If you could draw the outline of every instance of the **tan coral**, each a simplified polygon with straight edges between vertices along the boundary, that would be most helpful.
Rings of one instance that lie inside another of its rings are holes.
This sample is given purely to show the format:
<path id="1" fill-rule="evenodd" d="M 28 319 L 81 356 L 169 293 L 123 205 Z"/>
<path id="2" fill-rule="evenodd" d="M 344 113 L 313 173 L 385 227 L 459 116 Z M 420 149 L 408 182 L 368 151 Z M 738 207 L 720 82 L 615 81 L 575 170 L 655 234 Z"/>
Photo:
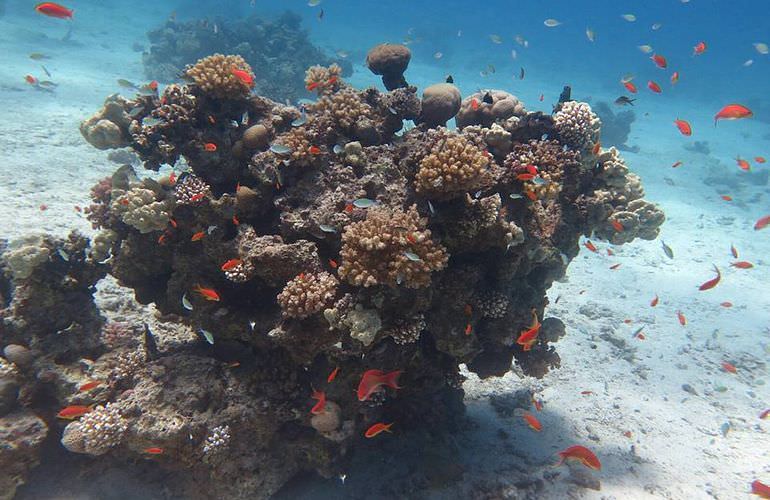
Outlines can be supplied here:
<path id="1" fill-rule="evenodd" d="M 368 211 L 366 220 L 353 223 L 347 226 L 342 236 L 342 263 L 338 269 L 340 277 L 354 285 L 367 287 L 377 285 L 396 286 L 402 284 L 410 288 L 417 288 L 429 286 L 431 272 L 443 269 L 447 264 L 448 256 L 444 247 L 431 239 L 431 232 L 426 227 L 426 220 L 420 217 L 414 205 L 406 211 L 372 208 Z"/>
<path id="2" fill-rule="evenodd" d="M 453 198 L 470 191 L 474 191 L 489 185 L 492 179 L 488 169 L 489 161 L 489 154 L 474 145 L 463 135 L 447 132 L 443 140 L 438 141 L 432 148 L 429 154 L 421 160 L 415 179 L 416 191 L 420 194 L 434 198 Z"/>
<path id="3" fill-rule="evenodd" d="M 345 88 L 331 95 L 321 97 L 313 107 L 314 111 L 329 113 L 335 123 L 344 131 L 348 133 L 354 130 L 354 126 L 361 120 L 370 120 L 373 116 L 373 108 L 364 102 L 356 91 L 349 88 Z"/>
<path id="4" fill-rule="evenodd" d="M 510 182 L 518 180 L 516 175 L 529 173 L 527 167 L 531 165 L 537 168 L 540 182 L 528 181 L 523 182 L 524 192 L 533 192 L 540 199 L 556 198 L 561 191 L 566 173 L 576 174 L 580 168 L 579 153 L 571 150 L 564 150 L 561 144 L 554 140 L 531 140 L 525 144 L 516 144 L 511 152 L 506 158 L 504 164 L 506 168 L 505 181 Z"/>
<path id="5" fill-rule="evenodd" d="M 105 406 L 98 406 L 82 417 L 79 421 L 70 423 L 65 429 L 61 441 L 65 448 L 72 452 L 81 453 L 97 456 L 104 454 L 121 443 L 124 434 L 128 427 L 128 423 L 121 415 L 117 406 L 109 403 Z"/>
<path id="6" fill-rule="evenodd" d="M 287 132 L 276 137 L 274 144 L 285 146 L 291 150 L 289 153 L 280 157 L 283 160 L 288 160 L 292 165 L 305 167 L 310 166 L 319 159 L 320 153 L 314 153 L 312 147 L 313 145 L 309 139 L 307 130 L 303 128 L 292 128 Z"/>
<path id="7" fill-rule="evenodd" d="M 282 291 L 276 298 L 282 309 L 284 317 L 305 318 L 321 311 L 332 303 L 336 295 L 338 280 L 332 275 L 326 272 L 318 273 L 303 273 L 288 282 Z"/>
<path id="8" fill-rule="evenodd" d="M 589 104 L 583 102 L 573 101 L 569 101 L 562 104 L 560 109 L 554 115 L 554 124 L 556 129 L 563 140 L 570 146 L 580 149 L 584 148 L 598 141 L 601 126 L 601 122 L 599 118 L 592 110 Z"/>
<path id="9" fill-rule="evenodd" d="M 165 229 L 168 225 L 173 209 L 173 203 L 169 200 L 157 201 L 155 191 L 137 186 L 125 191 L 114 189 L 112 192 L 113 200 L 110 207 L 110 211 L 117 216 L 125 223 L 144 233 Z"/>
<path id="10" fill-rule="evenodd" d="M 305 77 L 305 85 L 307 90 L 316 92 L 320 95 L 324 95 L 333 93 L 340 89 L 343 84 L 341 79 L 342 75 L 342 69 L 338 64 L 334 63 L 327 67 L 318 65 L 312 66 L 306 70 Z"/>
<path id="11" fill-rule="evenodd" d="M 206 93 L 219 98 L 237 99 L 245 97 L 250 93 L 252 86 L 244 82 L 233 73 L 233 69 L 241 70 L 253 74 L 250 65 L 239 55 L 230 55 L 214 54 L 198 60 L 194 65 L 189 65 L 185 70 L 185 75 L 193 80 L 196 86 Z"/>

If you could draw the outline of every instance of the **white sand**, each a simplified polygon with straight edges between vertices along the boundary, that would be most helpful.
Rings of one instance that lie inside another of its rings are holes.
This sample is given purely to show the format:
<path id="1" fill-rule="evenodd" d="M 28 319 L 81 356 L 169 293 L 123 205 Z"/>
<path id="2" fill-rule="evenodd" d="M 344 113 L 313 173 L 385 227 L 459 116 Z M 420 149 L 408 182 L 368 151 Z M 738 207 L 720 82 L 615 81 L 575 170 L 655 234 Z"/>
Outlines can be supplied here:
<path id="1" fill-rule="evenodd" d="M 629 142 L 642 148 L 640 154 L 626 154 L 632 168 L 643 176 L 649 199 L 660 202 L 668 217 L 661 236 L 675 251 L 675 260 L 665 258 L 659 241 L 638 242 L 615 249 L 615 258 L 583 251 L 569 267 L 569 281 L 555 284 L 549 295 L 553 304 L 546 313 L 563 319 L 569 332 L 557 345 L 563 365 L 540 381 L 509 374 L 504 378 L 479 382 L 473 375 L 467 383 L 469 414 L 480 428 L 468 432 L 480 454 L 476 465 L 483 468 L 493 451 L 516 458 L 536 472 L 554 461 L 553 452 L 572 444 L 584 444 L 596 451 L 605 468 L 594 476 L 601 480 L 602 491 L 578 490 L 561 477 L 546 487 L 546 496 L 561 497 L 567 491 L 577 498 L 723 498 L 746 498 L 750 482 L 757 477 L 770 483 L 770 421 L 759 421 L 758 414 L 770 404 L 765 347 L 770 343 L 767 248 L 770 231 L 754 232 L 750 227 L 768 206 L 766 188 L 745 187 L 732 204 L 720 200 L 713 188 L 702 185 L 703 157 L 681 149 L 685 141 L 671 123 L 678 116 L 689 119 L 696 131 L 692 140 L 708 140 L 715 156 L 724 162 L 724 176 L 742 176 L 731 158 L 770 153 L 770 144 L 760 139 L 766 126 L 759 123 L 725 123 L 714 129 L 710 118 L 722 102 L 710 108 L 683 105 L 670 96 L 643 95 Z M 72 227 L 88 233 L 91 227 L 74 206 L 87 206 L 89 187 L 115 169 L 106 156 L 85 143 L 78 131 L 79 121 L 98 109 L 105 96 L 119 90 L 114 82 L 118 77 L 142 81 L 140 55 L 129 50 L 132 42 L 143 41 L 147 27 L 134 23 L 126 12 L 124 33 L 109 33 L 95 23 L 80 22 L 75 38 L 80 44 L 61 44 L 54 38 L 64 33 L 61 23 L 45 22 L 39 30 L 22 27 L 17 18 L 0 19 L 0 49 L 5 57 L 0 69 L 0 138 L 0 237 L 12 238 L 40 230 L 64 236 Z M 518 418 L 502 419 L 489 409 L 488 395 L 509 393 L 522 388 L 533 388 L 546 404 L 538 415 L 545 429 L 537 435 Z M 534 81 L 516 84 L 529 107 L 549 110 L 563 83 Z M 43 77 L 38 64 L 26 57 L 32 51 L 49 53 L 54 59 L 43 62 L 60 85 L 55 94 L 37 92 L 22 81 L 27 72 Z M 465 92 L 490 85 L 469 69 L 454 76 Z M 588 95 L 611 102 L 620 93 L 617 87 L 576 89 L 575 98 Z M 729 268 L 731 243 L 757 267 L 748 271 Z M 719 265 L 724 281 L 714 290 L 699 293 L 697 285 L 712 277 L 711 263 Z M 628 363 L 603 335 L 623 340 L 637 359 Z M 423 86 L 432 80 L 418 77 L 423 66 L 416 60 L 409 72 L 414 83 Z M 377 79 L 359 70 L 352 83 L 374 83 Z M 729 361 L 739 368 L 736 376 L 720 370 L 721 361 Z M 630 338 L 638 326 L 644 326 L 645 341 Z M 687 327 L 677 324 L 676 310 L 686 313 Z M 496 433 L 502 427 L 513 437 L 502 442 Z M 694 397 L 681 389 L 686 382 L 700 394 Z M 724 437 L 719 428 L 728 421 L 732 429 Z M 548 100 L 538 104 L 535 97 L 547 90 Z M 648 303 L 657 293 L 661 303 L 654 309 Z M 675 171 L 669 166 L 679 159 L 686 164 Z M 425 74 L 443 75 L 441 68 L 430 68 Z M 735 305 L 729 310 L 718 305 L 727 299 Z M 623 265 L 614 272 L 607 268 L 616 262 Z M 713 391 L 722 384 L 727 392 Z"/>

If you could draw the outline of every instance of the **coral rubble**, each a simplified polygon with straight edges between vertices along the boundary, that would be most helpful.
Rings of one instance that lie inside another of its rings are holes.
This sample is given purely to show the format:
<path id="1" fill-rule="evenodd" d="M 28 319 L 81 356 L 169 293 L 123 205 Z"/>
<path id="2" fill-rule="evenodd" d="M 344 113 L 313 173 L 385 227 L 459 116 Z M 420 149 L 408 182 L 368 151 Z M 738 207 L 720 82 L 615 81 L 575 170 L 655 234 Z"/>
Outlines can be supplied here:
<path id="1" fill-rule="evenodd" d="M 2 378 L 20 389 L 11 407 L 35 408 L 37 399 L 22 397 L 44 384 L 57 405 L 95 405 L 80 421 L 68 424 L 61 439 L 75 453 L 153 460 L 170 471 L 190 470 L 201 496 L 267 498 L 298 472 L 311 469 L 326 477 L 343 472 L 349 451 L 375 421 L 396 421 L 402 429 L 446 428 L 462 417 L 461 363 L 482 377 L 503 375 L 515 361 L 525 375 L 541 377 L 561 361 L 554 345 L 565 332 L 558 318 L 543 318 L 547 290 L 578 252 L 580 235 L 595 234 L 617 244 L 655 236 L 665 216 L 644 198 L 642 186 L 615 149 L 603 150 L 597 145 L 600 123 L 587 104 L 566 101 L 554 116 L 527 112 L 522 102 L 504 91 L 483 91 L 460 101 L 455 88 L 433 90 L 421 99 L 402 79 L 408 58 L 401 49 L 379 47 L 369 63 L 392 91 L 356 90 L 343 81 L 338 69 L 317 67 L 308 71 L 306 85 L 319 93 L 318 101 L 298 109 L 243 91 L 236 80 L 202 77 L 194 70 L 189 85 L 170 85 L 158 95 L 107 99 L 107 108 L 85 124 L 107 121 L 132 147 L 150 171 L 184 158 L 184 174 L 142 179 L 127 165 L 94 188 L 89 218 L 101 230 L 91 245 L 75 234 L 67 242 L 42 238 L 2 250 L 9 302 L 4 304 L 3 338 L 21 346 L 7 350 Z M 152 303 L 167 326 L 154 329 L 103 322 L 93 307 L 90 287 L 108 270 L 143 303 Z M 366 370 L 402 371 L 399 383 L 360 400 L 355 390 Z M 533 319 L 544 327 L 526 351 L 515 341 L 531 326 Z M 225 69 L 236 60 L 217 55 L 191 67 Z M 83 135 L 99 148 L 107 144 L 84 126 Z M 441 126 L 458 111 L 458 131 Z M 77 389 L 84 379 L 98 381 L 93 391 Z M 417 128 L 402 129 L 406 119 L 423 121 Z M 44 310 L 63 309 L 55 318 L 39 313 Z M 430 103 L 441 93 L 448 102 Z"/>

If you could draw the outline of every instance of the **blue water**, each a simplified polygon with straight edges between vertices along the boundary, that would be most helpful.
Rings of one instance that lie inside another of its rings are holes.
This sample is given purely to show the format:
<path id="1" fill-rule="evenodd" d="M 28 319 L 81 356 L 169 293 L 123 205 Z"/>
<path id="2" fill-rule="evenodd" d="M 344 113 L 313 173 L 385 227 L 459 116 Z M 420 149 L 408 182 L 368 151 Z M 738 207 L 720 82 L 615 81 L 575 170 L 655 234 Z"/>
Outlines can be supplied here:
<path id="1" fill-rule="evenodd" d="M 551 298 L 566 297 L 557 310 L 564 317 L 578 317 L 578 310 L 590 300 L 613 310 L 616 318 L 644 318 L 651 329 L 650 340 L 639 348 L 652 373 L 665 375 L 634 386 L 625 364 L 606 378 L 627 401 L 635 401 L 639 390 L 660 406 L 644 409 L 651 415 L 670 414 L 671 430 L 662 425 L 648 431 L 659 440 L 639 446 L 647 456 L 665 455 L 660 477 L 703 486 L 692 490 L 660 490 L 650 496 L 638 484 L 611 477 L 603 477 L 615 498 L 661 498 L 664 491 L 674 498 L 705 498 L 714 484 L 719 498 L 748 498 L 747 485 L 758 476 L 770 484 L 768 424 L 756 419 L 757 407 L 768 404 L 767 365 L 759 367 L 750 381 L 729 386 L 734 397 L 718 410 L 741 421 L 741 436 L 730 458 L 704 462 L 705 477 L 686 478 L 676 469 L 703 458 L 712 435 L 695 434 L 700 441 L 685 448 L 679 461 L 665 441 L 681 425 L 691 429 L 705 424 L 682 424 L 694 412 L 711 408 L 676 406 L 685 378 L 673 367 L 678 363 L 713 367 L 698 369 L 697 376 L 716 378 L 712 368 L 724 358 L 736 359 L 749 352 L 766 363 L 768 354 L 770 230 L 753 231 L 754 221 L 770 213 L 767 165 L 753 161 L 756 156 L 770 157 L 770 55 L 758 52 L 753 43 L 770 43 L 770 2 L 763 0 L 542 1 L 538 2 L 489 1 L 325 0 L 313 8 L 304 1 L 153 1 L 111 2 L 74 0 L 66 4 L 76 12 L 72 23 L 36 15 L 31 1 L 0 0 L 0 116 L 7 124 L 0 168 L 7 180 L 15 170 L 29 173 L 0 189 L 7 203 L 0 233 L 45 230 L 62 233 L 73 225 L 88 232 L 88 225 L 69 210 L 57 220 L 41 220 L 37 207 L 42 203 L 58 208 L 84 202 L 90 185 L 105 174 L 99 154 L 78 142 L 77 123 L 99 107 L 106 95 L 122 90 L 114 85 L 117 78 L 143 81 L 141 54 L 131 49 L 133 42 L 148 45 L 144 33 L 159 26 L 174 12 L 179 21 L 204 18 L 223 23 L 257 13 L 271 19 L 289 9 L 300 15 L 312 41 L 332 57 L 343 51 L 355 69 L 348 81 L 356 87 L 383 85 L 363 64 L 368 48 L 381 42 L 408 43 L 413 57 L 405 78 L 420 89 L 451 76 L 464 95 L 490 88 L 507 90 L 521 98 L 529 109 L 550 112 L 564 85 L 571 85 L 573 99 L 608 103 L 614 112 L 631 109 L 636 114 L 626 146 L 637 147 L 623 156 L 644 181 L 648 199 L 660 204 L 669 216 L 660 236 L 677 251 L 677 261 L 668 262 L 660 250 L 660 241 L 633 243 L 620 252 L 625 274 L 621 278 L 606 269 L 611 262 L 583 252 L 570 267 L 568 283 L 556 283 Z M 494 436 L 498 426 L 481 418 L 487 414 L 471 406 L 470 413 L 481 421 L 477 439 L 462 458 L 469 471 L 476 463 L 492 468 L 484 447 L 501 446 Z M 568 425 L 559 420 L 561 436 L 521 437 L 518 453 L 540 464 L 581 421 Z M 53 60 L 43 61 L 60 85 L 55 94 L 36 93 L 24 85 L 23 75 L 40 72 L 39 65 L 25 56 L 34 51 L 52 54 Z M 563 353 L 564 360 L 590 357 L 597 326 L 581 317 L 568 326 L 585 334 Z M 284 496 L 331 498 L 345 494 L 342 484 L 313 477 Z M 368 464 L 388 464 L 399 451 L 392 445 L 383 450 L 366 450 L 355 471 L 368 478 L 378 476 Z M 728 103 L 744 103 L 755 111 L 752 119 L 714 124 L 715 112 Z M 712 261 L 726 272 L 718 296 L 700 297 L 695 287 L 710 277 Z M 612 105 L 617 96 L 629 95 L 619 81 L 630 73 L 639 90 L 633 108 Z M 741 259 L 753 261 L 754 269 L 745 272 L 730 268 L 729 244 L 741 249 Z M 47 120 L 74 131 L 69 140 L 49 140 L 44 127 Z M 684 345 L 705 343 L 719 333 L 720 351 L 692 354 Z M 659 69 L 638 46 L 647 44 L 668 59 L 668 69 Z M 632 419 L 632 410 L 608 418 L 614 399 L 602 399 L 602 421 Z M 58 148 L 70 148 L 64 157 L 69 179 L 46 180 L 54 170 L 59 176 Z M 674 311 L 685 308 L 692 327 L 685 336 L 675 322 Z M 672 123 L 676 118 L 687 119 L 695 130 L 691 138 L 682 137 Z M 708 142 L 708 155 L 687 150 L 696 141 Z M 749 160 L 753 171 L 746 174 L 735 165 L 737 156 Z M 618 456 L 628 452 L 626 445 L 607 445 L 607 454 Z M 655 293 L 666 299 L 653 313 L 647 304 Z M 78 199 L 69 196 L 59 183 L 69 183 L 82 193 Z M 584 387 L 600 388 L 595 375 L 580 380 Z M 692 48 L 701 41 L 708 45 L 704 54 L 694 56 Z M 658 96 L 646 88 L 651 79 L 664 89 Z M 358 483 L 355 495 L 366 497 L 366 484 Z M 550 17 L 562 23 L 549 29 L 543 22 Z M 560 380 L 549 380 L 556 400 Z M 515 448 L 517 436 L 497 450 Z M 681 75 L 676 86 L 669 82 L 674 70 Z M 720 301 L 734 301 L 731 311 L 720 307 Z M 655 478 L 645 477 L 639 484 L 657 484 Z M 595 42 L 586 38 L 587 27 L 595 32 Z M 572 408 L 560 408 L 565 423 Z M 623 14 L 635 14 L 636 22 L 624 21 Z M 589 300 L 580 295 L 585 288 L 594 294 Z M 514 40 L 518 34 L 529 43 L 526 47 Z M 585 375 L 585 371 L 572 367 L 571 375 Z M 603 371 L 590 362 L 593 375 Z M 38 127 L 26 140 L 29 125 Z"/>

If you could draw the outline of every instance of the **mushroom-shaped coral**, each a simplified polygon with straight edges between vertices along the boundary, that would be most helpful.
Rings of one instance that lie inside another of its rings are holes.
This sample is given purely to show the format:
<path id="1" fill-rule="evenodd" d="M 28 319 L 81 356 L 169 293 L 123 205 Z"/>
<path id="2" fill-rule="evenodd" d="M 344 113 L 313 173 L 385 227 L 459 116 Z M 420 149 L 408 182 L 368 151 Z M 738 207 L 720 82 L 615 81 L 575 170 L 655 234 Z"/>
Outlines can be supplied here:
<path id="1" fill-rule="evenodd" d="M 598 141 L 601 126 L 601 122 L 597 115 L 593 112 L 589 104 L 583 102 L 573 101 L 569 101 L 561 104 L 560 108 L 554 115 L 554 121 L 555 127 L 564 142 L 573 147 L 580 149 Z"/>
<path id="2" fill-rule="evenodd" d="M 342 263 L 338 269 L 340 277 L 354 285 L 367 287 L 377 285 L 396 286 L 402 284 L 410 288 L 424 287 L 430 285 L 430 272 L 444 269 L 448 260 L 448 256 L 443 246 L 431 240 L 431 231 L 426 228 L 426 220 L 420 217 L 414 205 L 406 211 L 370 208 L 365 220 L 353 223 L 347 226 L 342 236 Z"/>
<path id="3" fill-rule="evenodd" d="M 110 208 L 111 212 L 115 214 L 125 223 L 144 233 L 165 229 L 169 223 L 174 205 L 168 200 L 158 201 L 154 191 L 137 185 L 126 192 L 118 190 L 113 190 L 113 200 Z"/>
<path id="4" fill-rule="evenodd" d="M 404 87 L 408 85 L 403 75 L 409 64 L 411 57 L 411 52 L 406 46 L 398 44 L 386 44 L 388 43 L 375 46 L 368 52 L 366 60 L 367 67 L 376 75 L 381 75 L 383 83 L 387 90 L 392 90 Z"/>
<path id="5" fill-rule="evenodd" d="M 447 121 L 453 118 L 459 112 L 462 101 L 461 95 L 459 89 L 454 85 L 447 83 L 439 83 L 427 87 L 423 92 L 420 121 L 424 123 L 429 127 L 445 126 Z"/>
<path id="6" fill-rule="evenodd" d="M 239 55 L 229 55 L 215 54 L 203 58 L 185 69 L 185 76 L 191 79 L 197 87 L 206 93 L 218 98 L 235 99 L 242 98 L 248 95 L 253 85 L 252 70 L 248 63 Z"/>
<path id="7" fill-rule="evenodd" d="M 288 282 L 277 298 L 285 317 L 304 318 L 319 312 L 332 303 L 336 295 L 338 280 L 332 275 L 326 272 L 318 273 L 303 273 Z"/>
<path id="8" fill-rule="evenodd" d="M 118 408 L 110 403 L 105 406 L 98 406 L 84 416 L 78 421 L 70 423 L 65 429 L 61 441 L 62 445 L 71 452 L 88 454 L 96 456 L 104 454 L 121 443 L 123 436 L 128 427 L 127 422 L 121 415 Z"/>
<path id="9" fill-rule="evenodd" d="M 487 186 L 491 181 L 491 176 L 488 169 L 489 161 L 489 155 L 474 145 L 464 136 L 459 134 L 446 132 L 443 138 L 433 145 L 429 154 L 421 160 L 415 179 L 416 191 L 421 194 L 438 199 L 454 198 L 466 192 L 475 190 Z"/>
<path id="10" fill-rule="evenodd" d="M 496 122 L 507 122 L 516 121 L 527 114 L 523 104 L 516 96 L 501 90 L 488 90 L 475 93 L 465 98 L 462 102 L 461 107 L 456 117 L 457 126 L 461 128 L 472 125 L 480 125 L 484 127 L 489 127 Z M 514 123 L 506 123 L 511 127 Z"/>

